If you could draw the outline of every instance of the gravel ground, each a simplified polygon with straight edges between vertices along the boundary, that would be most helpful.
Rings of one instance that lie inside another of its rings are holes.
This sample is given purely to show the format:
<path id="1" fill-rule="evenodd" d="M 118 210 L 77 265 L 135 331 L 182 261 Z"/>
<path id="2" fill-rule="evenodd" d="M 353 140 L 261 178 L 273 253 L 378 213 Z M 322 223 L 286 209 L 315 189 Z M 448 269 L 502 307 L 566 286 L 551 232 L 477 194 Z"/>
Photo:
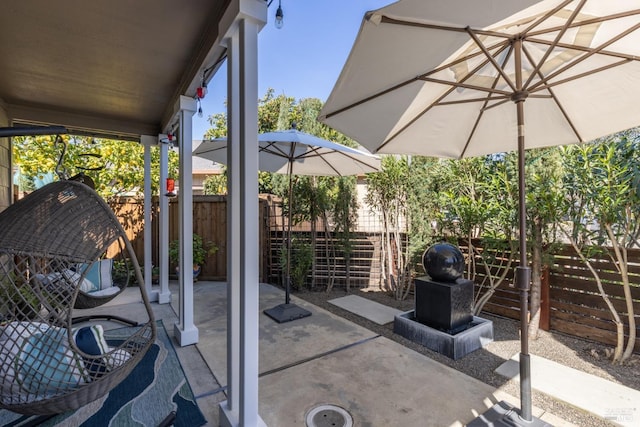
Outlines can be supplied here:
<path id="1" fill-rule="evenodd" d="M 379 325 L 327 302 L 329 300 L 347 295 L 343 289 L 336 289 L 329 293 L 322 291 L 308 291 L 295 292 L 296 296 L 360 325 L 382 336 L 386 337 L 433 359 L 495 387 L 500 387 L 506 392 L 514 396 L 519 397 L 519 383 L 495 374 L 494 370 L 505 361 L 520 352 L 519 329 L 519 321 L 483 314 L 482 317 L 493 321 L 494 329 L 494 341 L 486 346 L 482 351 L 476 351 L 458 360 L 453 360 L 393 333 L 393 324 Z M 570 367 L 592 374 L 640 391 L 640 356 L 636 354 L 623 365 L 613 365 L 606 355 L 612 348 L 597 343 L 554 332 L 540 331 L 539 337 L 529 342 L 529 353 L 546 358 Z M 532 390 L 532 404 L 580 427 L 609 426 L 613 424 L 541 393 Z M 397 301 L 387 293 L 355 289 L 351 293 L 403 311 L 414 310 L 414 303 L 411 297 L 406 301 Z"/>

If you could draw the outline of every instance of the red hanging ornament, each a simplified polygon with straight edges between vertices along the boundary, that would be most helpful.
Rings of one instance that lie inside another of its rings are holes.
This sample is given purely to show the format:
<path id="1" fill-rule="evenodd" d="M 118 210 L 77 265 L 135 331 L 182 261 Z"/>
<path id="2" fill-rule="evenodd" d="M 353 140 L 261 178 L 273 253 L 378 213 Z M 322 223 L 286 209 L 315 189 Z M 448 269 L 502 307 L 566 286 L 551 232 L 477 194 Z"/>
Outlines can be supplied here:
<path id="1" fill-rule="evenodd" d="M 174 192 L 175 188 L 175 182 L 174 178 L 166 178 L 166 192 L 165 196 L 170 197 L 175 197 L 176 193 Z"/>

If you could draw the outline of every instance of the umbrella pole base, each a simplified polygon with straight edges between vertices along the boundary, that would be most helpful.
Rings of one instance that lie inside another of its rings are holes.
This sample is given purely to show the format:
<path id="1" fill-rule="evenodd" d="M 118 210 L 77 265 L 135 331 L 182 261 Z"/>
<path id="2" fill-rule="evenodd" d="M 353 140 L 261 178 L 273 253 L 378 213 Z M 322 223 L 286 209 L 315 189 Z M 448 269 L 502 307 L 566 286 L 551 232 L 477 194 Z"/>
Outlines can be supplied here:
<path id="1" fill-rule="evenodd" d="M 279 323 L 283 323 L 307 317 L 311 316 L 311 312 L 296 305 L 292 303 L 287 304 L 285 303 L 272 308 L 264 310 L 265 314 L 274 320 Z"/>
<path id="2" fill-rule="evenodd" d="M 521 418 L 518 409 L 504 401 L 501 401 L 476 418 L 466 425 L 468 427 L 490 427 L 488 426 L 503 427 L 528 426 L 533 427 L 553 427 L 552 425 L 533 416 L 531 421 L 527 421 Z"/>

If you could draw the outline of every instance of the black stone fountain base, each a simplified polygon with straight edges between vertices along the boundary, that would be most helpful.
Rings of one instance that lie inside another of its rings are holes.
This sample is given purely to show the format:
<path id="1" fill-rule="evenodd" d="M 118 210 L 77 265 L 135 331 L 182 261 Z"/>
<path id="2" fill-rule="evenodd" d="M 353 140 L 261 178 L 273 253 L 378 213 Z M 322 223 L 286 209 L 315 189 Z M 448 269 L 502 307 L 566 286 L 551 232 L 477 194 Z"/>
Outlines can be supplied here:
<path id="1" fill-rule="evenodd" d="M 473 316 L 468 328 L 457 333 L 451 334 L 430 327 L 416 321 L 414 310 L 396 315 L 394 319 L 394 332 L 410 340 L 455 360 L 461 358 L 493 341 L 494 337 L 493 332 L 493 326 L 492 321 L 478 317 Z"/>

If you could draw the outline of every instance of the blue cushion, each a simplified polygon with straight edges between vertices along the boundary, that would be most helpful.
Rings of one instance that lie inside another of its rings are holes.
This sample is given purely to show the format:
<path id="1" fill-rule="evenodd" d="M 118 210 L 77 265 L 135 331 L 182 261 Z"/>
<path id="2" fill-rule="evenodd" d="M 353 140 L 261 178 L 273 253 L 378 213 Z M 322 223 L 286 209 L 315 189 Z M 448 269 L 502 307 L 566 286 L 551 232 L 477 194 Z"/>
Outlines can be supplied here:
<path id="1" fill-rule="evenodd" d="M 104 337 L 104 332 L 101 325 L 94 325 L 80 328 L 74 332 L 73 337 L 78 348 L 83 352 L 92 356 L 100 356 L 110 351 L 110 348 Z M 93 374 L 101 374 L 107 371 L 107 367 L 103 358 L 88 358 L 84 357 L 85 367 Z"/>
<path id="2" fill-rule="evenodd" d="M 92 290 L 100 290 L 108 288 L 113 285 L 112 278 L 113 259 L 103 259 L 90 264 L 83 264 L 80 271 L 84 272 L 88 268 L 85 277 L 88 280 L 97 288 Z"/>
<path id="3" fill-rule="evenodd" d="M 109 347 L 104 337 L 104 332 L 101 325 L 95 325 L 91 326 L 83 327 L 75 331 L 73 335 L 76 344 L 80 350 L 87 354 L 96 356 L 101 355 L 109 351 Z"/>
<path id="4" fill-rule="evenodd" d="M 15 361 L 18 377 L 24 390 L 34 394 L 54 393 L 61 389 L 73 388 L 81 384 L 81 369 L 79 363 L 67 343 L 66 329 L 51 327 L 47 329 L 42 329 L 27 337 L 19 354 Z"/>
<path id="5" fill-rule="evenodd" d="M 74 289 L 79 283 L 81 291 L 88 292 L 99 291 L 100 289 L 98 285 L 93 283 L 85 277 L 81 282 L 81 274 L 69 269 L 63 271 L 46 274 L 35 274 L 34 277 L 44 285 L 48 287 L 53 286 Z"/>

